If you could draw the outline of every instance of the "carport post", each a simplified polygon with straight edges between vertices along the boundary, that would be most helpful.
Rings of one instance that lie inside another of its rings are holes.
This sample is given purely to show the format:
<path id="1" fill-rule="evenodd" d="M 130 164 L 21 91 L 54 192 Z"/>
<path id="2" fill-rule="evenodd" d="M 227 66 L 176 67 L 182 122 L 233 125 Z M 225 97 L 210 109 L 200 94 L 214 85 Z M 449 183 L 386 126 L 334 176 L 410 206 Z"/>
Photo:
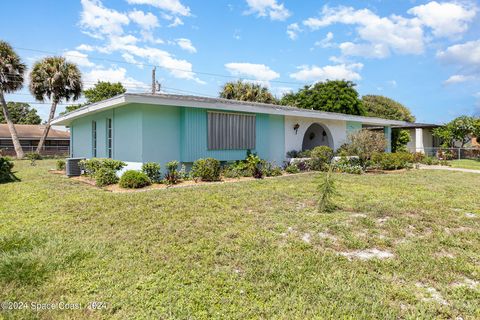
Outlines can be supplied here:
<path id="1" fill-rule="evenodd" d="M 387 140 L 387 144 L 385 150 L 386 153 L 391 153 L 392 149 L 391 146 L 391 142 L 392 130 L 390 126 L 385 126 L 384 128 L 384 132 L 386 140 Z"/>

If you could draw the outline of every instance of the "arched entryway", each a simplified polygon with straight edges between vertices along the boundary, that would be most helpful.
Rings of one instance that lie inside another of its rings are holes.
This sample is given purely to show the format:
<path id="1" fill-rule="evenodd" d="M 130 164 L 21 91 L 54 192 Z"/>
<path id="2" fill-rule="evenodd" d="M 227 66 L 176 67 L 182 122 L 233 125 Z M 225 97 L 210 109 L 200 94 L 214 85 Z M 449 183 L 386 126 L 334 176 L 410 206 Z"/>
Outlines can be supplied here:
<path id="1" fill-rule="evenodd" d="M 333 139 L 331 134 L 328 128 L 318 123 L 313 123 L 306 131 L 304 135 L 302 146 L 302 150 L 308 150 L 312 149 L 317 146 L 328 146 L 333 149 Z"/>

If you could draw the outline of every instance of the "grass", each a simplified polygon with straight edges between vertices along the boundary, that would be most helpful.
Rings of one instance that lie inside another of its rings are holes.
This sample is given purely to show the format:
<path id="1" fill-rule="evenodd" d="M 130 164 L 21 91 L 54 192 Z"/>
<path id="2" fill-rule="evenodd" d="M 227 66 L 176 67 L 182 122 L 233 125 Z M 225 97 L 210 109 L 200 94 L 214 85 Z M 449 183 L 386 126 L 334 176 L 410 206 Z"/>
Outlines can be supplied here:
<path id="1" fill-rule="evenodd" d="M 16 301 L 44 303 L 62 302 L 87 304 L 92 301 L 105 301 L 108 307 L 100 310 L 3 310 L 0 317 L 22 319 L 81 318 L 104 319 L 211 319 L 277 318 L 284 319 L 327 318 L 465 318 L 480 318 L 480 200 L 478 193 L 480 182 L 477 175 L 468 173 L 419 170 L 393 174 L 335 175 L 338 194 L 335 200 L 339 209 L 331 213 L 318 213 L 316 206 L 318 180 L 315 174 L 310 174 L 228 184 L 123 194 L 106 192 L 61 176 L 48 173 L 47 169 L 54 167 L 54 161 L 44 160 L 31 167 L 28 161 L 15 162 L 21 182 L 0 185 L 0 301 Z M 363 260 L 351 256 L 356 250 L 375 249 L 393 254 L 391 258 Z"/>
<path id="2" fill-rule="evenodd" d="M 450 161 L 451 166 L 454 168 L 458 168 L 473 169 L 480 170 L 480 159 L 463 159 L 461 160 L 454 160 Z"/>

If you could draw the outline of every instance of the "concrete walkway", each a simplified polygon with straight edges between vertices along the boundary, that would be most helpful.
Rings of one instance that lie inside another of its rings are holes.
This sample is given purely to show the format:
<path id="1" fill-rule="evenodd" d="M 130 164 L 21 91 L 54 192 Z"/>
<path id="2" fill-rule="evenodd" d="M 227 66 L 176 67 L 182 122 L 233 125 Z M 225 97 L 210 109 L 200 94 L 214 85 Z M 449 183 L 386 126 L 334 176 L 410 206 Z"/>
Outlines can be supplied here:
<path id="1" fill-rule="evenodd" d="M 446 166 L 434 165 L 420 165 L 419 169 L 434 170 L 438 170 L 455 171 L 462 172 L 475 173 L 480 174 L 480 170 L 471 169 L 459 168 L 454 168 Z"/>

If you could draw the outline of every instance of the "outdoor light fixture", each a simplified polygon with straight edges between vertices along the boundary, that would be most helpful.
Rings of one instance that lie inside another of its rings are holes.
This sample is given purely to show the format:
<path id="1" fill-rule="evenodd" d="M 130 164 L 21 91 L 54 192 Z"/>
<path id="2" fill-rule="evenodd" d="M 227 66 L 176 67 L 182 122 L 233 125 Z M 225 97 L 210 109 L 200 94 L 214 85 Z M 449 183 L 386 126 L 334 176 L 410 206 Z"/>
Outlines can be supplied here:
<path id="1" fill-rule="evenodd" d="M 296 135 L 300 126 L 298 123 L 294 125 L 293 129 L 295 130 L 295 133 Z"/>

